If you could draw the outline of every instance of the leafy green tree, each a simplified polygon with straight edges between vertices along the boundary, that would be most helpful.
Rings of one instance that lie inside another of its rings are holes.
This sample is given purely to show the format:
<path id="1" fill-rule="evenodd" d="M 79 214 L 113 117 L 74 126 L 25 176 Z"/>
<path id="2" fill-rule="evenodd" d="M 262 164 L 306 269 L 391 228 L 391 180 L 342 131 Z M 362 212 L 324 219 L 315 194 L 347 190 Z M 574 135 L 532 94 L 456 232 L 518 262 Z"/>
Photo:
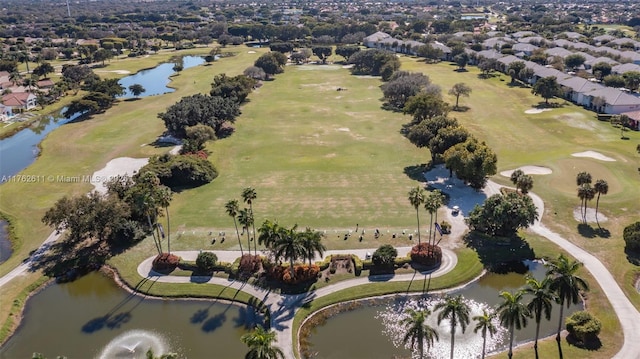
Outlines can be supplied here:
<path id="1" fill-rule="evenodd" d="M 586 59 L 583 55 L 579 54 L 572 54 L 564 58 L 564 64 L 567 68 L 572 70 L 570 71 L 576 71 L 576 69 L 582 65 L 583 65 L 586 60 Z"/>
<path id="2" fill-rule="evenodd" d="M 485 357 L 486 351 L 486 344 L 487 332 L 492 338 L 497 332 L 497 327 L 492 323 L 497 313 L 493 312 L 487 312 L 484 308 L 482 315 L 475 316 L 472 318 L 476 323 L 474 330 L 474 334 L 481 330 L 481 335 L 483 339 L 482 355 L 482 359 L 486 358 Z"/>
<path id="3" fill-rule="evenodd" d="M 598 79 L 601 80 L 605 77 L 611 74 L 612 68 L 610 64 L 606 62 L 598 62 L 592 66 L 592 70 L 593 74 L 595 74 Z"/>
<path id="4" fill-rule="evenodd" d="M 460 96 L 467 97 L 471 94 L 472 90 L 469 86 L 463 83 L 457 83 L 449 90 L 449 94 L 456 97 L 456 103 L 454 107 L 456 109 L 460 108 L 459 107 L 459 98 Z"/>
<path id="5" fill-rule="evenodd" d="M 109 50 L 105 49 L 98 49 L 93 55 L 93 60 L 96 61 L 102 62 L 102 66 L 104 67 L 105 65 L 105 61 L 110 59 L 113 58 L 113 52 Z"/>
<path id="6" fill-rule="evenodd" d="M 542 315 L 549 321 L 551 317 L 551 311 L 556 298 L 550 288 L 551 280 L 548 276 L 540 281 L 531 276 L 526 276 L 526 286 L 523 290 L 524 293 L 531 295 L 531 299 L 527 305 L 527 309 L 533 314 L 533 317 L 536 323 L 536 332 L 534 342 L 534 348 L 536 356 L 536 359 L 538 358 L 538 342 L 540 326 Z"/>
<path id="7" fill-rule="evenodd" d="M 212 84 L 212 88 L 209 94 L 213 97 L 218 96 L 220 97 L 233 99 L 239 104 L 244 102 L 253 89 L 256 83 L 255 79 L 242 75 L 230 77 L 223 73 L 215 76 Z"/>
<path id="8" fill-rule="evenodd" d="M 373 253 L 372 257 L 372 261 L 374 265 L 387 268 L 392 267 L 394 263 L 394 261 L 398 254 L 397 250 L 390 244 L 383 244 Z"/>
<path id="9" fill-rule="evenodd" d="M 535 206 L 530 197 L 520 195 L 511 191 L 505 195 L 497 194 L 490 196 L 481 206 L 477 206 L 469 213 L 468 224 L 471 229 L 493 236 L 509 237 L 514 235 L 519 228 L 525 228 L 534 223 L 538 216 Z"/>
<path id="10" fill-rule="evenodd" d="M 405 344 L 411 341 L 411 350 L 414 350 L 417 342 L 419 357 L 420 359 L 424 358 L 424 344 L 427 343 L 427 351 L 439 338 L 437 331 L 426 323 L 426 319 L 431 313 L 428 309 L 420 310 L 415 310 L 407 307 L 406 312 L 407 316 L 400 321 L 400 325 L 404 328 L 406 332 L 403 338 L 403 343 Z"/>
<path id="11" fill-rule="evenodd" d="M 429 148 L 431 155 L 432 163 L 442 163 L 442 155 L 449 149 L 458 144 L 465 142 L 471 135 L 466 128 L 459 126 L 451 126 L 440 129 L 436 134 L 429 142 Z"/>
<path id="12" fill-rule="evenodd" d="M 446 166 L 451 172 L 455 172 L 457 177 L 469 183 L 472 188 L 479 189 L 483 187 L 486 183 L 487 177 L 495 174 L 497 170 L 497 156 L 484 142 L 480 143 L 474 138 L 470 136 L 464 143 L 460 143 L 450 148 L 444 152 L 443 156 Z"/>
<path id="13" fill-rule="evenodd" d="M 360 75 L 364 75 L 381 76 L 383 67 L 386 65 L 394 71 L 400 68 L 400 61 L 393 53 L 379 49 L 370 49 L 368 50 L 358 51 L 350 56 L 348 62 L 354 65 L 351 70 L 353 74 Z"/>
<path id="14" fill-rule="evenodd" d="M 158 156 L 151 156 L 149 163 L 142 168 L 138 173 L 151 172 L 157 176 L 162 184 L 171 188 L 191 188 L 200 186 L 212 182 L 218 175 L 217 170 L 209 160 L 195 155 L 187 155 L 189 156 L 179 155 L 166 154 Z"/>
<path id="15" fill-rule="evenodd" d="M 273 343 L 277 340 L 275 331 L 271 330 L 267 330 L 258 324 L 252 332 L 245 334 L 241 337 L 241 341 L 249 347 L 249 352 L 245 355 L 245 359 L 284 359 L 285 357 L 283 351 L 279 348 L 274 346 Z"/>
<path id="16" fill-rule="evenodd" d="M 271 52 L 270 53 L 266 53 L 262 55 L 255 61 L 254 66 L 261 68 L 268 76 L 272 76 L 276 74 L 282 73 L 284 70 L 283 65 L 280 64 L 277 57 L 276 57 L 275 53 Z"/>
<path id="17" fill-rule="evenodd" d="M 86 65 L 77 65 L 75 66 L 63 66 L 62 74 L 64 81 L 68 82 L 71 88 L 77 91 L 82 83 L 94 75 L 93 71 Z"/>
<path id="18" fill-rule="evenodd" d="M 236 217 L 238 216 L 239 212 L 239 204 L 237 200 L 229 200 L 225 205 L 226 214 L 233 218 L 235 230 L 236 232 L 239 245 L 241 253 L 241 258 L 243 255 L 243 250 L 238 229 Z"/>
<path id="19" fill-rule="evenodd" d="M 39 77 L 46 77 L 49 73 L 53 73 L 55 70 L 52 65 L 48 62 L 44 62 L 40 64 L 40 65 L 33 69 L 33 74 L 34 74 Z"/>
<path id="20" fill-rule="evenodd" d="M 273 51 L 283 53 L 289 53 L 293 51 L 294 50 L 294 46 L 292 43 L 288 42 L 276 42 L 269 45 L 271 51 Z"/>
<path id="21" fill-rule="evenodd" d="M 255 80 L 264 80 L 268 77 L 267 76 L 265 72 L 262 68 L 255 66 L 251 66 L 244 70 L 243 74 L 246 76 Z"/>
<path id="22" fill-rule="evenodd" d="M 523 171 L 521 169 L 517 169 L 513 171 L 510 176 L 510 180 L 513 184 L 517 186 L 518 181 L 521 176 L 525 175 Z"/>
<path id="23" fill-rule="evenodd" d="M 623 233 L 623 238 L 625 242 L 627 250 L 636 251 L 640 251 L 640 220 L 624 228 Z"/>
<path id="24" fill-rule="evenodd" d="M 512 84 L 515 83 L 515 79 L 519 77 L 520 72 L 526 67 L 525 63 L 522 61 L 515 61 L 511 63 L 510 63 L 508 67 L 507 68 L 507 73 L 510 75 Z"/>
<path id="25" fill-rule="evenodd" d="M 338 55 L 344 57 L 346 61 L 347 60 L 351 57 L 350 56 L 359 51 L 360 51 L 360 47 L 359 46 L 351 45 L 343 45 L 341 46 L 337 46 L 335 52 Z"/>
<path id="26" fill-rule="evenodd" d="M 94 101 L 82 99 L 78 100 L 73 100 L 67 107 L 63 114 L 66 117 L 70 117 L 77 113 L 94 113 L 100 111 L 100 106 Z"/>
<path id="27" fill-rule="evenodd" d="M 186 138 L 186 127 L 202 124 L 212 127 L 217 135 L 221 134 L 223 125 L 228 122 L 233 123 L 240 112 L 238 103 L 233 99 L 216 96 L 208 96 L 199 94 L 183 97 L 180 101 L 170 106 L 167 111 L 157 116 L 164 121 L 165 125 L 169 132 L 180 138 Z"/>
<path id="28" fill-rule="evenodd" d="M 410 189 L 408 196 L 408 199 L 411 205 L 415 208 L 416 212 L 417 225 L 418 231 L 418 243 L 421 243 L 420 229 L 419 212 L 419 208 L 425 201 L 425 197 L 424 190 L 420 186 Z"/>
<path id="29" fill-rule="evenodd" d="M 394 110 L 403 110 L 408 99 L 417 95 L 427 89 L 431 82 L 428 76 L 422 74 L 397 71 L 386 83 L 381 86 L 385 100 L 385 104 Z"/>
<path id="30" fill-rule="evenodd" d="M 85 82 L 85 90 L 92 92 L 102 93 L 109 96 L 113 98 L 123 95 L 125 88 L 119 84 L 118 79 L 100 79 L 93 81 L 89 82 Z"/>
<path id="31" fill-rule="evenodd" d="M 257 194 L 254 188 L 247 187 L 242 190 L 241 196 L 244 202 L 249 205 L 250 213 L 252 219 L 254 219 L 253 203 L 257 197 Z M 251 224 L 252 224 L 253 236 L 256 237 L 255 224 L 255 220 L 253 220 Z M 257 255 L 257 242 L 254 242 L 254 255 Z"/>
<path id="32" fill-rule="evenodd" d="M 406 99 L 403 110 L 404 113 L 413 116 L 413 123 L 417 124 L 424 120 L 431 119 L 441 116 L 446 117 L 450 109 L 448 104 L 444 101 L 439 93 L 420 92 Z M 450 120 L 455 122 L 455 119 Z"/>
<path id="33" fill-rule="evenodd" d="M 625 87 L 626 83 L 624 77 L 620 75 L 615 75 L 611 74 L 607 76 L 605 76 L 602 80 L 605 86 L 616 88 L 620 88 Z"/>
<path id="34" fill-rule="evenodd" d="M 132 84 L 134 85 L 130 85 L 128 89 L 134 96 L 134 97 L 138 98 L 140 94 L 141 94 L 147 91 L 146 90 L 141 84 Z"/>
<path id="35" fill-rule="evenodd" d="M 196 259 L 196 265 L 198 269 L 204 272 L 212 272 L 215 268 L 216 263 L 218 259 L 215 253 L 211 252 L 200 252 Z"/>
<path id="36" fill-rule="evenodd" d="M 406 127 L 404 132 L 406 137 L 410 140 L 410 142 L 420 148 L 429 146 L 433 138 L 442 130 L 449 127 L 457 127 L 458 123 L 456 119 L 443 116 L 437 116 L 437 117 L 426 119 L 410 124 Z"/>
<path id="37" fill-rule="evenodd" d="M 633 91 L 637 92 L 640 86 L 640 71 L 629 71 L 622 74 L 622 75 L 625 81 L 625 87 L 630 90 Z"/>
<path id="38" fill-rule="evenodd" d="M 524 175 L 518 178 L 517 187 L 518 188 L 520 189 L 521 193 L 526 194 L 533 188 L 533 177 L 530 175 Z"/>
<path id="39" fill-rule="evenodd" d="M 195 124 L 197 125 L 187 127 L 185 128 L 186 138 L 183 142 L 183 145 L 181 149 L 181 154 L 194 153 L 204 149 L 207 141 L 212 140 L 216 138 L 214 129 L 208 125 L 200 124 Z"/>
<path id="40" fill-rule="evenodd" d="M 453 59 L 456 64 L 457 65 L 459 70 L 463 70 L 465 68 L 469 61 L 469 57 L 467 53 L 463 52 L 453 57 Z"/>
<path id="41" fill-rule="evenodd" d="M 437 62 L 444 57 L 444 52 L 440 48 L 434 47 L 429 44 L 424 44 L 426 45 L 419 46 L 416 51 L 417 55 L 424 58 L 429 62 L 434 63 L 432 62 Z"/>
<path id="42" fill-rule="evenodd" d="M 606 195 L 608 192 L 609 187 L 607 181 L 606 181 L 602 179 L 598 179 L 595 183 L 593 188 L 597 196 L 595 214 L 596 220 L 599 226 L 598 217 L 598 213 L 600 196 L 602 195 Z"/>
<path id="43" fill-rule="evenodd" d="M 591 340 L 596 339 L 602 327 L 602 325 L 600 321 L 590 313 L 586 311 L 577 311 L 570 315 L 566 320 L 566 328 L 570 335 L 572 335 L 583 343 L 585 343 Z"/>
<path id="44" fill-rule="evenodd" d="M 322 62 L 324 64 L 325 64 L 328 57 L 332 55 L 333 51 L 332 47 L 330 46 L 313 46 L 312 49 L 313 54 L 317 56 Z"/>
<path id="45" fill-rule="evenodd" d="M 499 295 L 503 298 L 503 302 L 497 307 L 497 311 L 502 326 L 508 329 L 510 333 L 508 357 L 511 359 L 513 355 L 513 349 L 514 330 L 517 329 L 519 330 L 527 325 L 527 318 L 529 317 L 530 313 L 526 305 L 522 302 L 523 292 L 519 291 L 514 293 L 512 292 L 502 291 Z"/>
<path id="46" fill-rule="evenodd" d="M 577 271 L 581 268 L 583 264 L 577 261 L 572 261 L 561 253 L 557 259 L 549 261 L 544 265 L 547 267 L 547 274 L 551 279 L 550 288 L 558 298 L 560 306 L 560 313 L 557 333 L 556 338 L 558 345 L 560 357 L 562 357 L 561 347 L 560 346 L 561 338 L 560 334 L 562 327 L 564 305 L 566 302 L 567 308 L 572 304 L 576 304 L 581 300 L 580 291 L 588 291 L 589 287 L 587 282 L 584 279 L 577 275 Z"/>
<path id="47" fill-rule="evenodd" d="M 548 99 L 552 98 L 561 94 L 561 88 L 557 81 L 556 77 L 552 76 L 539 79 L 533 86 L 532 93 L 536 95 L 539 95 L 545 99 L 545 103 L 548 104 Z"/>
<path id="48" fill-rule="evenodd" d="M 444 301 L 440 302 L 435 306 L 434 310 L 439 310 L 437 319 L 439 325 L 444 319 L 448 319 L 450 323 L 451 342 L 450 359 L 454 358 L 455 335 L 458 324 L 460 327 L 463 334 L 466 330 L 466 328 L 470 321 L 469 315 L 470 313 L 470 308 L 461 295 L 454 296 L 456 297 L 448 296 L 445 297 Z"/>

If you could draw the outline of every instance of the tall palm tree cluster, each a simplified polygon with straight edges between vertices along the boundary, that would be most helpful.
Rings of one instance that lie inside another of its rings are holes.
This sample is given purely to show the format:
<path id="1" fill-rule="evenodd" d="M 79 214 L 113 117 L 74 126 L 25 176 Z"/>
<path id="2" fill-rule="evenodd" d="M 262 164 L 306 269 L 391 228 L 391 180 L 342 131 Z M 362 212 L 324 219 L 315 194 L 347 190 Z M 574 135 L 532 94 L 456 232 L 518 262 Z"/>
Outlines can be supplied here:
<path id="1" fill-rule="evenodd" d="M 254 242 L 254 255 L 257 255 L 257 243 L 251 235 L 255 236 L 255 222 L 253 210 L 253 203 L 257 197 L 256 190 L 250 187 L 247 187 L 242 190 L 241 196 L 244 203 L 249 205 L 249 207 L 240 209 L 238 200 L 231 200 L 226 203 L 225 206 L 226 213 L 233 218 L 236 233 L 241 253 L 242 256 L 244 253 L 241 241 L 241 234 L 238 229 L 238 222 L 242 227 L 242 234 L 246 233 L 247 237 L 247 248 L 249 255 L 251 252 L 251 242 Z"/>
<path id="2" fill-rule="evenodd" d="M 508 357 L 512 359 L 513 353 L 514 330 L 526 327 L 530 317 L 536 321 L 536 330 L 534 347 L 536 358 L 538 358 L 538 344 L 540 324 L 543 316 L 549 321 L 554 301 L 560 305 L 560 314 L 556 339 L 558 343 L 559 357 L 562 358 L 561 341 L 560 333 L 562 328 L 564 306 L 578 303 L 580 299 L 580 292 L 588 290 L 588 283 L 576 274 L 582 263 L 570 260 L 562 254 L 556 259 L 546 263 L 547 271 L 545 278 L 538 280 L 530 276 L 526 277 L 526 286 L 522 289 L 515 292 L 502 291 L 499 295 L 503 299 L 494 311 L 483 310 L 483 314 L 472 317 L 475 322 L 474 332 L 481 334 L 483 339 L 482 358 L 485 358 L 487 333 L 492 337 L 498 331 L 493 322 L 495 318 L 499 319 L 501 325 L 509 331 L 509 346 Z M 428 351 L 439 338 L 437 331 L 426 323 L 426 319 L 433 313 L 429 309 L 417 310 L 408 307 L 406 311 L 407 316 L 400 322 L 406 331 L 403 340 L 405 344 L 409 344 L 413 351 L 417 345 L 419 358 L 425 358 L 425 344 Z M 445 319 L 449 320 L 451 328 L 451 347 L 450 358 L 454 359 L 455 334 L 458 328 L 464 333 L 470 321 L 470 308 L 461 295 L 453 297 L 448 295 L 434 307 L 433 311 L 438 312 L 437 319 L 439 324 Z M 530 299 L 525 303 L 525 295 Z"/>
<path id="3" fill-rule="evenodd" d="M 590 173 L 586 172 L 581 172 L 576 175 L 577 195 L 581 202 L 580 210 L 583 223 L 587 224 L 587 209 L 588 201 L 592 200 L 597 195 L 595 214 L 595 218 L 598 225 L 600 227 L 598 219 L 598 211 L 600 196 L 608 193 L 609 185 L 604 179 L 598 179 L 592 187 L 592 177 Z"/>
<path id="4" fill-rule="evenodd" d="M 416 210 L 417 228 L 418 244 L 421 244 L 420 220 L 419 211 L 421 205 L 424 205 L 424 209 L 430 214 L 429 237 L 427 243 L 430 245 L 436 245 L 436 235 L 434 229 L 434 223 L 437 223 L 437 211 L 444 203 L 444 195 L 438 190 L 432 191 L 427 197 L 423 188 L 419 187 L 414 187 L 408 194 L 408 199 L 410 203 Z M 434 214 L 435 216 L 435 222 L 434 219 Z"/>
<path id="5" fill-rule="evenodd" d="M 310 266 L 317 253 L 321 258 L 326 249 L 322 241 L 323 234 L 307 227 L 304 231 L 298 231 L 297 224 L 290 228 L 285 227 L 266 219 L 258 230 L 259 233 L 258 242 L 269 250 L 276 263 L 280 263 L 281 259 L 288 261 L 291 278 L 295 278 L 295 261 L 299 259 L 308 260 Z"/>

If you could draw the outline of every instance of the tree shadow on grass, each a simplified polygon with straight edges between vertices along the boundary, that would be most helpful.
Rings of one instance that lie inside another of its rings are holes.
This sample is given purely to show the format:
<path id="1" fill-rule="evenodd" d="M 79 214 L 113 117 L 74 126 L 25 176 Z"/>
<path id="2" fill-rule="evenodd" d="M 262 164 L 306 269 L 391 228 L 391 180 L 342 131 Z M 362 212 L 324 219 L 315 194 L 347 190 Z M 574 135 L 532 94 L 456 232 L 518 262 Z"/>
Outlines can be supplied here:
<path id="1" fill-rule="evenodd" d="M 408 166 L 405 167 L 403 172 L 411 179 L 417 181 L 422 182 L 426 182 L 426 179 L 423 174 L 429 170 L 429 165 L 425 163 L 421 164 Z"/>
<path id="2" fill-rule="evenodd" d="M 629 262 L 635 265 L 636 265 L 640 266 L 640 251 L 637 251 L 629 249 L 628 246 L 625 246 L 625 253 Z"/>
<path id="3" fill-rule="evenodd" d="M 611 234 L 609 230 L 603 227 L 595 228 L 588 224 L 584 223 L 577 224 L 578 233 L 585 238 L 594 238 L 598 237 L 603 238 L 610 238 Z"/>
<path id="4" fill-rule="evenodd" d="M 466 112 L 471 109 L 467 106 L 457 106 L 459 107 L 454 107 L 453 106 L 452 111 L 457 112 Z"/>
<path id="5" fill-rule="evenodd" d="M 487 236 L 476 232 L 470 232 L 464 237 L 464 241 L 467 246 L 475 250 L 478 255 L 481 262 L 488 271 L 496 273 L 505 273 L 515 271 L 517 272 L 526 271 L 526 266 L 522 262 L 525 260 L 531 260 L 535 259 L 535 254 L 533 250 L 526 241 L 521 238 L 516 236 L 509 238 Z"/>
<path id="6" fill-rule="evenodd" d="M 597 337 L 592 338 L 583 342 L 574 336 L 570 334 L 565 338 L 569 344 L 579 348 L 588 350 L 593 351 L 599 350 L 602 346 L 601 340 Z"/>

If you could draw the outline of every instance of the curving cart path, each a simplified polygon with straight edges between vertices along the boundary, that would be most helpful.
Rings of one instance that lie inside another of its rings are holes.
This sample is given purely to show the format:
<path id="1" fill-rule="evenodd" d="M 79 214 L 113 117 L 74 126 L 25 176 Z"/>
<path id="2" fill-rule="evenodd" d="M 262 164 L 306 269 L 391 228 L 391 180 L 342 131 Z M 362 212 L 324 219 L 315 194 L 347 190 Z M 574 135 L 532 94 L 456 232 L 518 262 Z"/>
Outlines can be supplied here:
<path id="1" fill-rule="evenodd" d="M 419 279 L 417 273 L 396 275 L 381 275 L 357 278 L 343 281 L 306 293 L 293 295 L 273 293 L 269 290 L 251 285 L 244 282 L 215 277 L 203 277 L 209 279 L 198 283 L 207 283 L 216 284 L 242 291 L 262 300 L 271 312 L 270 325 L 277 333 L 277 344 L 284 352 L 286 358 L 295 359 L 292 342 L 293 334 L 292 330 L 294 314 L 297 309 L 308 302 L 340 290 L 368 283 L 399 281 L 410 281 Z M 141 276 L 153 281 L 168 283 L 194 283 L 193 277 L 162 275 L 152 270 L 152 261 L 156 256 L 152 256 L 143 261 L 137 268 L 138 272 Z M 425 276 L 429 275 L 433 278 L 441 276 L 451 271 L 457 265 L 457 257 L 454 252 L 447 249 L 443 249 L 442 265 L 434 271 L 419 273 Z M 231 262 L 240 256 L 240 251 L 213 251 L 221 261 Z M 328 251 L 324 255 L 354 253 L 364 259 L 366 253 L 375 251 L 375 249 L 362 249 L 358 250 Z M 194 260 L 197 256 L 199 251 L 173 252 L 185 259 Z M 411 247 L 401 247 L 397 248 L 399 257 L 407 254 Z"/>

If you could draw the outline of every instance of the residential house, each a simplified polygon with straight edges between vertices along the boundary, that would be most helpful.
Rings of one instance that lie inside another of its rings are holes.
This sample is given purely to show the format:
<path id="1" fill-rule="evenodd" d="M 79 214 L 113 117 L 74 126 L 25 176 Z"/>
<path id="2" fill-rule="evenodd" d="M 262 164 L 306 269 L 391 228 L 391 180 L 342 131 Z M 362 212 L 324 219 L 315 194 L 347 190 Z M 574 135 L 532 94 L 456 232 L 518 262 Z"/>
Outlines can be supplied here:
<path id="1" fill-rule="evenodd" d="M 612 67 L 612 74 L 616 74 L 621 75 L 627 72 L 635 71 L 636 72 L 640 72 L 640 65 L 635 64 L 631 63 L 624 63 L 626 64 L 621 64 L 613 66 Z"/>
<path id="2" fill-rule="evenodd" d="M 611 35 L 605 34 L 606 35 L 602 35 L 594 37 L 593 40 L 596 44 L 597 45 L 599 46 L 608 42 L 616 39 L 617 38 Z"/>
<path id="3" fill-rule="evenodd" d="M 570 47 L 576 50 L 583 51 L 593 51 L 597 48 L 595 46 L 581 42 L 576 42 L 578 43 L 573 43 Z"/>
<path id="4" fill-rule="evenodd" d="M 513 51 L 515 52 L 517 57 L 531 56 L 534 51 L 535 50 L 539 48 L 540 47 L 531 44 L 525 43 L 517 43 L 512 46 Z M 524 56 L 518 56 L 519 53 L 523 55 Z"/>
<path id="5" fill-rule="evenodd" d="M 495 38 L 490 38 L 483 41 L 482 45 L 486 50 L 493 49 L 500 49 L 503 45 L 508 44 L 512 44 L 516 42 L 512 39 L 505 37 L 493 37 Z"/>
<path id="6" fill-rule="evenodd" d="M 640 98 L 636 97 L 618 89 L 607 87 L 603 87 L 603 88 L 586 93 L 585 96 L 591 97 L 591 104 L 593 104 L 593 99 L 597 97 L 601 98 L 605 101 L 605 105 L 601 109 L 595 109 L 608 114 L 619 114 L 627 112 L 636 111 L 640 110 Z"/>
<path id="7" fill-rule="evenodd" d="M 601 46 L 594 49 L 593 52 L 598 53 L 609 56 L 622 56 L 622 52 L 618 50 L 609 47 L 603 46 Z"/>
<path id="8" fill-rule="evenodd" d="M 11 107 L 7 106 L 4 105 L 0 103 L 0 122 L 3 122 L 9 119 L 13 115 Z"/>
<path id="9" fill-rule="evenodd" d="M 572 41 L 571 41 L 564 39 L 556 39 L 558 40 L 554 40 L 552 43 L 559 47 L 568 48 L 572 47 L 575 43 Z"/>
<path id="10" fill-rule="evenodd" d="M 633 49 L 635 50 L 639 50 L 640 48 L 640 42 L 630 38 L 617 38 L 607 43 L 607 46 L 610 46 L 611 44 L 615 44 L 618 49 L 620 49 L 620 46 L 624 44 L 629 44 L 633 45 Z"/>
<path id="11" fill-rule="evenodd" d="M 531 84 L 535 84 L 539 79 L 549 77 L 556 77 L 557 81 L 568 78 L 572 76 L 563 72 L 550 67 L 543 66 L 538 64 L 536 64 L 530 68 L 532 68 L 534 72 L 534 76 L 531 80 Z"/>
<path id="12" fill-rule="evenodd" d="M 364 38 L 363 41 L 364 46 L 368 47 L 369 48 L 378 48 L 378 47 L 377 43 L 384 39 L 391 38 L 391 34 L 390 36 L 389 34 L 382 32 L 379 31 L 375 33 Z"/>
<path id="13" fill-rule="evenodd" d="M 629 127 L 635 130 L 640 130 L 640 110 L 636 111 L 633 111 L 621 113 L 624 115 L 628 116 L 630 121 Z"/>
<path id="14" fill-rule="evenodd" d="M 608 57 L 599 57 L 595 58 L 589 59 L 584 63 L 585 69 L 590 69 L 596 64 L 602 62 L 607 63 L 612 66 L 614 66 L 620 64 L 616 61 Z"/>
<path id="15" fill-rule="evenodd" d="M 628 59 L 634 64 L 640 65 L 640 53 L 632 51 L 623 51 L 621 54 L 622 58 L 624 58 Z"/>
<path id="16" fill-rule="evenodd" d="M 585 94 L 595 90 L 599 90 L 605 88 L 605 86 L 595 82 L 576 76 L 570 76 L 572 77 L 560 79 L 558 82 L 564 89 L 565 97 L 574 103 L 590 108 L 592 107 L 591 102 L 591 97 L 585 95 Z"/>
<path id="17" fill-rule="evenodd" d="M 508 35 L 515 39 L 519 39 L 525 37 L 533 36 L 537 35 L 537 34 L 531 31 L 519 31 Z"/>
<path id="18" fill-rule="evenodd" d="M 579 39 L 584 37 L 585 36 L 581 34 L 576 32 L 573 32 L 568 31 L 561 33 L 564 35 L 570 40 L 579 40 Z"/>
<path id="19" fill-rule="evenodd" d="M 528 37 L 520 38 L 518 40 L 519 43 L 524 43 L 533 44 L 537 46 L 541 46 L 544 45 L 549 41 L 544 38 L 540 36 L 532 36 Z"/>
<path id="20" fill-rule="evenodd" d="M 556 47 L 552 48 L 549 48 L 544 51 L 547 56 L 552 57 L 560 57 L 564 59 L 566 57 L 573 54 L 573 52 L 566 49 L 562 47 Z"/>
<path id="21" fill-rule="evenodd" d="M 435 42 L 428 44 L 434 48 L 439 49 L 443 52 L 443 56 L 441 59 L 444 61 L 448 61 L 452 60 L 451 55 L 452 51 L 451 48 L 450 48 L 443 44 L 437 41 L 435 41 Z"/>
<path id="22" fill-rule="evenodd" d="M 27 92 L 16 92 L 3 95 L 0 101 L 5 106 L 10 107 L 13 113 L 26 111 L 35 108 L 37 104 L 37 98 L 34 94 Z"/>

